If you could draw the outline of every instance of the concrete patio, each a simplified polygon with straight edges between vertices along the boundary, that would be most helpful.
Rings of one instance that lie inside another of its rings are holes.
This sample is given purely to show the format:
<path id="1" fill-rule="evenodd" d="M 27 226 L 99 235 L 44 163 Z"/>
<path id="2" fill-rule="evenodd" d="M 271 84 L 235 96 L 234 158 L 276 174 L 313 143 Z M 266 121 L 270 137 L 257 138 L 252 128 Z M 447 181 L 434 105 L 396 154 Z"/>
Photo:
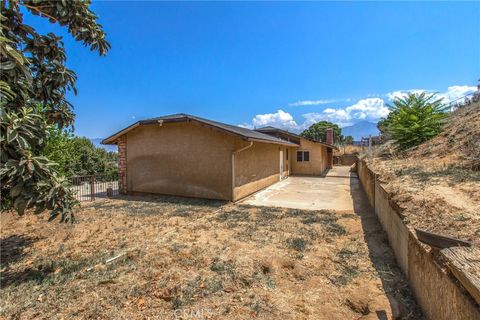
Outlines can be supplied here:
<path id="1" fill-rule="evenodd" d="M 243 203 L 258 206 L 268 206 L 315 210 L 326 209 L 354 212 L 354 200 L 352 194 L 356 193 L 361 188 L 356 173 L 350 173 L 350 166 L 337 166 L 328 171 L 324 177 L 299 176 L 292 176 L 265 189 L 243 200 Z"/>

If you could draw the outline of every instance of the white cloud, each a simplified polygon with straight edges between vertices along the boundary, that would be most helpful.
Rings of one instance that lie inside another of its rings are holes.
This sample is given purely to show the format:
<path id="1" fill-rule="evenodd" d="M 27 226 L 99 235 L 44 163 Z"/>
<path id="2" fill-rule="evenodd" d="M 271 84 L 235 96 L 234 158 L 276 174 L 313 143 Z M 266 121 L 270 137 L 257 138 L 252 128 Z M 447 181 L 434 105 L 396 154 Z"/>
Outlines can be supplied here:
<path id="1" fill-rule="evenodd" d="M 346 112 L 350 119 L 370 119 L 370 120 L 382 118 L 387 116 L 389 112 L 388 108 L 386 107 L 383 99 L 379 98 L 369 98 L 360 100 L 355 104 L 346 108 Z"/>
<path id="2" fill-rule="evenodd" d="M 411 89 L 409 90 L 400 90 L 387 93 L 387 98 L 392 101 L 398 98 L 402 98 L 406 97 L 409 93 L 418 94 L 420 94 L 424 92 L 428 92 L 427 90 L 423 89 Z"/>
<path id="3" fill-rule="evenodd" d="M 242 127 L 253 128 L 251 127 L 258 128 L 266 126 L 272 126 L 283 129 L 288 130 L 294 130 L 299 127 L 293 118 L 291 114 L 280 109 L 276 113 L 259 114 L 254 117 L 252 121 L 252 125 L 247 124 L 241 125 Z"/>
<path id="4" fill-rule="evenodd" d="M 305 121 L 302 127 L 307 127 L 312 124 L 324 120 L 333 122 L 342 127 L 350 125 L 360 120 L 375 121 L 388 115 L 389 111 L 385 105 L 383 99 L 377 98 L 366 98 L 368 99 L 363 99 L 352 105 L 344 108 L 337 108 L 339 109 L 329 108 L 325 109 L 321 112 L 304 114 Z"/>
<path id="5" fill-rule="evenodd" d="M 454 85 L 456 86 L 452 86 L 448 87 L 447 91 L 442 93 L 437 94 L 439 97 L 444 99 L 442 102 L 447 103 L 458 100 L 458 102 L 461 102 L 461 98 L 468 94 L 475 92 L 478 89 L 474 86 L 465 86 L 467 85 L 462 86 Z"/>
<path id="6" fill-rule="evenodd" d="M 459 99 L 468 94 L 472 93 L 478 89 L 474 86 L 460 85 L 455 85 L 447 88 L 447 90 L 443 92 L 436 92 L 431 90 L 421 89 L 415 89 L 394 91 L 387 94 L 388 99 L 392 101 L 397 98 L 402 98 L 406 97 L 408 93 L 420 94 L 424 92 L 434 94 L 432 93 L 437 93 L 437 98 L 443 98 L 443 103 L 449 103 L 458 100 L 459 102 L 463 99 Z"/>
<path id="7" fill-rule="evenodd" d="M 297 123 L 291 114 L 280 109 L 276 112 L 256 115 L 252 120 L 251 124 L 244 124 L 239 126 L 249 128 L 257 128 L 265 126 L 272 126 L 295 132 L 299 132 L 307 128 L 314 123 L 325 120 L 335 123 L 342 127 L 350 125 L 363 120 L 375 122 L 384 117 L 388 116 L 389 110 L 384 101 L 386 100 L 371 94 L 369 98 L 362 99 L 351 105 L 340 108 L 335 108 L 329 107 L 319 112 L 314 112 L 302 114 L 303 119 L 303 123 Z M 438 93 L 438 98 L 443 97 L 445 102 L 447 103 L 475 91 L 477 88 L 473 86 L 462 86 L 456 85 L 448 87 L 446 91 Z M 391 101 L 397 98 L 406 96 L 408 92 L 411 93 L 434 92 L 426 89 L 411 89 L 409 90 L 399 90 L 388 93 L 382 96 Z M 291 106 L 301 106 L 325 104 L 335 102 L 339 102 L 340 100 L 304 100 L 289 104 Z M 347 102 L 353 101 L 350 98 L 341 100 Z"/>
<path id="8" fill-rule="evenodd" d="M 324 120 L 335 123 L 342 127 L 350 125 L 360 120 L 377 121 L 379 118 L 387 116 L 389 111 L 385 105 L 383 100 L 379 98 L 368 98 L 360 100 L 356 103 L 345 108 L 327 108 L 320 112 L 307 113 L 302 115 L 304 119 L 303 123 L 298 124 L 290 113 L 280 110 L 274 113 L 260 114 L 255 116 L 252 120 L 252 124 L 244 124 L 239 126 L 249 128 L 257 128 L 265 126 L 272 126 L 295 132 L 301 131 L 307 128 L 314 123 Z"/>
<path id="9" fill-rule="evenodd" d="M 331 99 L 329 100 L 303 100 L 288 104 L 290 105 L 288 106 L 309 106 L 326 104 L 335 102 L 338 100 Z"/>

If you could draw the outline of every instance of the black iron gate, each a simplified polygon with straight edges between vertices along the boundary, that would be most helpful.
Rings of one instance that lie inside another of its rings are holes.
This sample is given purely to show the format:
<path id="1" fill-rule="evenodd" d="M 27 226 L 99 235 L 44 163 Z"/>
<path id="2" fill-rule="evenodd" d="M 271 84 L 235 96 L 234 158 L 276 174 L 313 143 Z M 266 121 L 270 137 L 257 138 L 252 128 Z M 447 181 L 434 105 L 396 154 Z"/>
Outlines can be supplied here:
<path id="1" fill-rule="evenodd" d="M 80 201 L 93 201 L 98 198 L 106 198 L 115 196 L 119 194 L 118 181 L 118 177 L 110 175 L 88 175 L 84 176 L 74 176 L 69 179 L 71 183 L 75 198 Z"/>

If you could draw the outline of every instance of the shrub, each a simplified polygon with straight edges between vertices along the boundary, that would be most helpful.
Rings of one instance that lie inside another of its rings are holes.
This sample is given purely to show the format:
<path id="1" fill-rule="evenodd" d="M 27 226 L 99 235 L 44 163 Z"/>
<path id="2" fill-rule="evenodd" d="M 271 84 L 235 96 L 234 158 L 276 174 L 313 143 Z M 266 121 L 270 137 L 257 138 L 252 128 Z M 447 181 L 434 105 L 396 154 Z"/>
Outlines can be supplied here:
<path id="1" fill-rule="evenodd" d="M 440 132 L 445 119 L 447 117 L 446 108 L 441 99 L 435 99 L 435 94 L 426 95 L 426 93 L 416 94 L 409 93 L 406 97 L 395 99 L 393 105 L 388 105 L 391 111 L 387 118 L 382 122 L 382 126 L 384 126 L 389 136 L 394 139 L 401 149 L 407 149 L 418 145 L 434 137 Z"/>

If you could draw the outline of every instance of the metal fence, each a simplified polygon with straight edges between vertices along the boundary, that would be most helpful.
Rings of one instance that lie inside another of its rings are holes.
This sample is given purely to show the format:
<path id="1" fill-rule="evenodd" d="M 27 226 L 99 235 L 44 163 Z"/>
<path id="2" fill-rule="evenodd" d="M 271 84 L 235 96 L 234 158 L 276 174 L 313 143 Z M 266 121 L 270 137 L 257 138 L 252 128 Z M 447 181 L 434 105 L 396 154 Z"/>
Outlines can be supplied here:
<path id="1" fill-rule="evenodd" d="M 80 201 L 93 201 L 98 198 L 106 198 L 115 196 L 119 194 L 118 178 L 110 176 L 92 175 L 88 175 L 84 176 L 74 176 L 70 178 L 71 185 L 76 199 Z"/>
<path id="2" fill-rule="evenodd" d="M 451 101 L 447 104 L 447 106 L 450 111 L 454 111 L 465 106 L 467 106 L 473 103 L 476 103 L 480 101 L 480 83 L 477 91 L 470 93 Z"/>

